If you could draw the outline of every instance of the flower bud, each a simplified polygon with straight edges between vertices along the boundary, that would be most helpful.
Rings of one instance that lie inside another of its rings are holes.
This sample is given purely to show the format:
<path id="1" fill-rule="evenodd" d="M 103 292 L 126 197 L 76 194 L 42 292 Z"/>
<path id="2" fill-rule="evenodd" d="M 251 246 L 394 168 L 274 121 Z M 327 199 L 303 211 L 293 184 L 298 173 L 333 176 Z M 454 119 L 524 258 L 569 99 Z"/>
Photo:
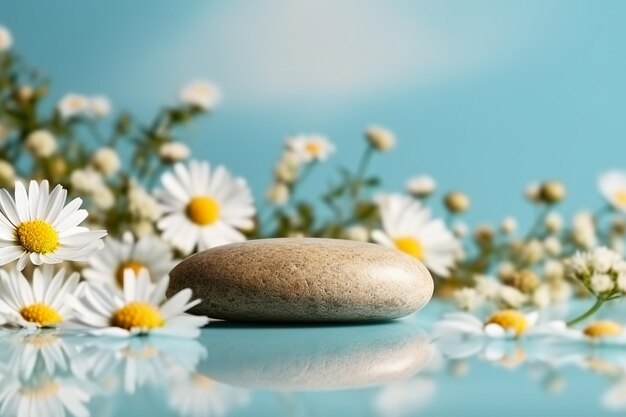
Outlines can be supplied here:
<path id="1" fill-rule="evenodd" d="M 566 194 L 566 190 L 563 184 L 557 181 L 547 181 L 542 184 L 540 188 L 539 193 L 540 200 L 544 202 L 549 204 L 553 204 L 559 202 L 565 198 Z"/>
<path id="2" fill-rule="evenodd" d="M 444 199 L 444 203 L 446 207 L 450 212 L 455 213 L 460 213 L 466 211 L 470 206 L 470 200 L 468 196 L 464 193 L 455 191 L 447 194 Z"/>

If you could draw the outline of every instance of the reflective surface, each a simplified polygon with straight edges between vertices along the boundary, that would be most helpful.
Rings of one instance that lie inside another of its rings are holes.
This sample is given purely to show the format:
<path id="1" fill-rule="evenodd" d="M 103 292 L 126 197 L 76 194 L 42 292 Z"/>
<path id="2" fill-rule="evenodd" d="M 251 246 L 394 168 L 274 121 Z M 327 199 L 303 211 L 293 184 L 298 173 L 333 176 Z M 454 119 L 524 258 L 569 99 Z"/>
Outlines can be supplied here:
<path id="1" fill-rule="evenodd" d="M 441 302 L 433 302 L 419 314 L 403 320 L 369 325 L 299 326 L 262 326 L 215 322 L 205 329 L 198 340 L 151 338 L 114 339 L 56 335 L 48 331 L 35 333 L 3 332 L 0 338 L 1 371 L 0 396 L 0 415 L 5 416 L 249 416 L 370 416 L 397 417 L 413 415 L 479 416 L 499 415 L 561 415 L 566 412 L 568 416 L 617 415 L 626 410 L 626 348 L 597 347 L 541 341 L 496 341 L 466 340 L 450 347 L 430 342 L 427 330 L 446 307 Z"/>

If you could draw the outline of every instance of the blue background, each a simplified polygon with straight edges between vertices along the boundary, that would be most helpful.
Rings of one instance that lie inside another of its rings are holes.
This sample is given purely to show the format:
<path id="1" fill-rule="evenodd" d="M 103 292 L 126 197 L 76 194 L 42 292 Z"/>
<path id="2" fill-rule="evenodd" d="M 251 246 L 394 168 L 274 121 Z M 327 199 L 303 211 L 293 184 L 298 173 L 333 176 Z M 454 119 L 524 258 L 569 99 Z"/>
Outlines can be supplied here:
<path id="1" fill-rule="evenodd" d="M 333 165 L 356 164 L 363 145 L 362 130 L 372 122 L 394 129 L 399 143 L 393 153 L 375 158 L 373 169 L 382 174 L 386 190 L 401 190 L 407 176 L 425 172 L 435 176 L 442 190 L 457 188 L 467 191 L 473 198 L 472 223 L 514 214 L 528 224 L 533 211 L 523 203 L 521 191 L 528 182 L 551 178 L 563 179 L 569 190 L 566 212 L 578 206 L 597 207 L 600 203 L 595 186 L 596 175 L 605 169 L 624 166 L 626 63 L 625 35 L 626 3 L 621 1 L 512 1 L 288 1 L 228 2 L 186 1 L 106 1 L 0 2 L 0 22 L 13 32 L 16 49 L 31 63 L 44 69 L 53 79 L 53 99 L 69 91 L 110 96 L 116 110 L 128 109 L 148 120 L 162 103 L 174 102 L 179 88 L 189 79 L 206 78 L 220 85 L 225 99 L 214 115 L 183 132 L 192 142 L 194 156 L 225 165 L 248 179 L 260 199 L 270 181 L 270 171 L 286 134 L 315 131 L 327 135 L 339 148 L 329 165 L 309 179 L 304 191 L 314 197 L 334 174 Z"/>

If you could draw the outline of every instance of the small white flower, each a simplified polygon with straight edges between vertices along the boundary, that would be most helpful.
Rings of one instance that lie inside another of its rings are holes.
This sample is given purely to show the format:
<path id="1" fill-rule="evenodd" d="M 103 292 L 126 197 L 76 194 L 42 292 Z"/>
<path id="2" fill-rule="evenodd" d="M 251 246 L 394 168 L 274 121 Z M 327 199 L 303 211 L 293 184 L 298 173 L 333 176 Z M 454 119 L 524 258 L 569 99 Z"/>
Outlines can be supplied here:
<path id="1" fill-rule="evenodd" d="M 30 133 L 26 139 L 25 143 L 28 150 L 35 156 L 43 158 L 51 156 L 55 152 L 57 148 L 57 142 L 55 138 L 49 131 L 45 130 L 37 130 Z"/>
<path id="2" fill-rule="evenodd" d="M 618 170 L 613 170 L 604 173 L 598 177 L 597 185 L 601 194 L 611 206 L 619 210 L 626 212 L 626 173 Z"/>
<path id="3" fill-rule="evenodd" d="M 184 104 L 204 111 L 210 111 L 215 109 L 221 100 L 221 93 L 217 86 L 206 81 L 201 80 L 197 80 L 190 83 L 183 88 L 180 93 L 179 96 L 180 101 Z"/>
<path id="4" fill-rule="evenodd" d="M 202 250 L 224 244 L 243 241 L 247 238 L 237 229 L 248 230 L 254 226 L 253 218 L 255 211 L 252 195 L 246 181 L 242 178 L 233 177 L 224 167 L 220 166 L 212 169 L 207 162 L 191 161 L 185 165 L 179 163 L 174 166 L 172 171 L 164 173 L 161 178 L 163 188 L 155 192 L 157 199 L 161 204 L 164 215 L 156 224 L 162 232 L 163 239 L 186 254 L 191 253 L 196 247 Z"/>
<path id="5" fill-rule="evenodd" d="M 109 147 L 103 147 L 96 151 L 92 157 L 92 165 L 105 176 L 109 176 L 115 173 L 120 169 L 121 163 L 120 158 L 117 152 L 113 149 Z"/>
<path id="6" fill-rule="evenodd" d="M 90 195 L 95 189 L 99 189 L 105 186 L 103 177 L 99 172 L 90 167 L 83 169 L 77 169 L 72 172 L 70 176 L 70 183 L 73 190 L 79 194 Z"/>
<path id="7" fill-rule="evenodd" d="M 619 290 L 624 293 L 626 293 L 626 273 L 622 272 L 623 273 L 619 273 L 616 280 L 616 285 Z"/>
<path id="8" fill-rule="evenodd" d="M 5 27 L 4 26 L 0 26 L 0 53 L 3 52 L 7 51 L 11 48 L 13 44 L 13 40 L 11 32 Z"/>
<path id="9" fill-rule="evenodd" d="M 208 318 L 204 316 L 195 316 L 184 313 L 201 301 L 199 299 L 191 301 L 192 293 L 190 289 L 184 289 L 165 301 L 165 295 L 169 282 L 169 277 L 165 277 L 156 284 L 151 283 L 147 269 L 141 269 L 137 277 L 131 267 L 124 270 L 123 295 L 111 285 L 89 285 L 85 291 L 85 302 L 75 304 L 77 319 L 90 328 L 92 334 L 122 337 L 145 334 L 150 334 L 193 338 L 198 336 L 200 332 L 199 328 L 208 323 Z"/>
<path id="10" fill-rule="evenodd" d="M 614 263 L 618 262 L 621 258 L 617 253 L 605 247 L 599 247 L 594 249 L 591 255 L 591 266 L 596 273 L 606 273 L 610 270 Z"/>
<path id="11" fill-rule="evenodd" d="M 93 190 L 91 198 L 95 206 L 103 210 L 108 210 L 112 208 L 115 204 L 115 196 L 109 187 L 104 186 Z"/>
<path id="12" fill-rule="evenodd" d="M 575 214 L 572 221 L 572 237 L 575 243 L 585 248 L 589 249 L 595 246 L 597 242 L 596 230 L 592 214 L 586 211 L 582 211 Z"/>
<path id="13" fill-rule="evenodd" d="M 4 160 L 0 160 L 0 182 L 5 183 L 10 183 L 14 181 L 15 179 L 15 170 L 12 164 Z"/>
<path id="14" fill-rule="evenodd" d="M 469 228 L 467 224 L 461 221 L 458 221 L 453 224 L 452 228 L 453 232 L 456 237 L 461 238 L 467 235 L 469 231 Z"/>
<path id="15" fill-rule="evenodd" d="M 85 279 L 92 283 L 104 283 L 122 289 L 125 269 L 130 268 L 137 274 L 144 268 L 148 270 L 150 276 L 156 281 L 163 279 L 175 265 L 169 246 L 155 236 L 146 236 L 135 241 L 131 233 L 125 232 L 121 241 L 110 237 L 106 238 L 104 248 L 89 257 L 87 267 L 82 272 Z"/>
<path id="16" fill-rule="evenodd" d="M 563 218 L 559 213 L 552 211 L 546 215 L 544 222 L 546 229 L 551 233 L 558 233 L 562 229 L 563 225 Z"/>
<path id="17" fill-rule="evenodd" d="M 552 256 L 557 256 L 561 253 L 562 249 L 561 242 L 556 236 L 549 236 L 543 241 L 543 245 L 547 253 Z"/>
<path id="18" fill-rule="evenodd" d="M 159 156 L 162 161 L 168 163 L 173 163 L 181 161 L 187 159 L 190 155 L 191 151 L 183 142 L 169 142 L 165 143 L 159 147 Z"/>
<path id="19" fill-rule="evenodd" d="M 103 246 L 102 239 L 107 231 L 91 231 L 78 225 L 88 216 L 87 210 L 79 209 L 82 202 L 80 198 L 73 199 L 66 207 L 67 191 L 58 185 L 49 193 L 49 184 L 45 180 L 40 184 L 31 180 L 28 192 L 20 181 L 15 184 L 15 199 L 4 189 L 0 189 L 0 266 L 18 260 L 17 269 L 23 270 L 28 260 L 36 265 L 59 263 L 66 260 L 75 261 L 84 259 L 90 254 Z"/>
<path id="20" fill-rule="evenodd" d="M 590 277 L 590 285 L 592 290 L 597 294 L 606 293 L 614 289 L 615 284 L 613 280 L 609 275 L 601 273 L 596 273 Z"/>
<path id="21" fill-rule="evenodd" d="M 483 301 L 484 301 L 479 291 L 474 288 L 469 287 L 465 287 L 458 290 L 453 293 L 453 299 L 455 304 L 459 309 L 467 311 L 473 311 L 482 305 Z"/>
<path id="22" fill-rule="evenodd" d="M 394 147 L 395 143 L 395 138 L 394 133 L 389 130 L 383 127 L 379 126 L 372 126 L 367 128 L 365 132 L 365 136 L 370 145 L 379 151 L 386 152 L 390 150 Z"/>
<path id="23" fill-rule="evenodd" d="M 510 217 L 510 216 L 503 219 L 501 225 L 501 229 L 503 233 L 508 234 L 512 234 L 516 232 L 518 227 L 518 225 L 517 221 L 514 217 Z"/>
<path id="24" fill-rule="evenodd" d="M 550 285 L 546 284 L 541 284 L 536 288 L 531 297 L 532 301 L 534 305 L 540 308 L 544 308 L 549 306 L 552 302 L 551 289 Z"/>
<path id="25" fill-rule="evenodd" d="M 57 109 L 62 119 L 68 119 L 74 117 L 87 115 L 89 112 L 90 101 L 86 96 L 79 94 L 73 93 L 69 93 L 64 96 L 60 100 L 57 105 Z"/>
<path id="26" fill-rule="evenodd" d="M 284 183 L 278 182 L 278 183 L 271 185 L 268 189 L 266 193 L 266 198 L 269 203 L 276 206 L 282 206 L 286 204 L 289 200 L 290 196 L 290 192 L 288 187 Z"/>
<path id="27" fill-rule="evenodd" d="M 94 96 L 88 99 L 88 108 L 87 110 L 90 115 L 95 118 L 103 118 L 109 115 L 111 111 L 111 104 L 109 100 L 106 96 Z"/>
<path id="28" fill-rule="evenodd" d="M 369 230 L 365 227 L 361 225 L 353 225 L 346 228 L 343 233 L 343 237 L 346 239 L 356 241 L 365 242 L 369 241 Z"/>
<path id="29" fill-rule="evenodd" d="M 299 161 L 303 163 L 315 162 L 316 161 L 325 161 L 335 150 L 335 146 L 326 138 L 320 135 L 314 134 L 309 134 L 305 135 L 298 135 L 287 139 L 286 143 L 287 149 L 297 156 Z"/>
<path id="30" fill-rule="evenodd" d="M 565 275 L 565 269 L 563 263 L 559 261 L 555 260 L 548 260 L 544 265 L 544 275 L 547 280 L 553 281 L 557 281 L 563 279 Z"/>
<path id="31" fill-rule="evenodd" d="M 400 194 L 381 195 L 377 200 L 383 230 L 374 230 L 371 235 L 374 242 L 397 249 L 421 261 L 434 273 L 443 277 L 447 277 L 455 262 L 455 256 L 459 243 L 448 229 L 443 221 L 439 219 L 431 219 L 431 213 L 429 209 L 422 206 L 420 202 Z"/>
<path id="32" fill-rule="evenodd" d="M 527 300 L 527 296 L 520 291 L 516 288 L 509 286 L 504 285 L 499 288 L 498 298 L 501 303 L 505 306 L 513 308 L 518 308 L 522 306 Z"/>
<path id="33" fill-rule="evenodd" d="M 502 286 L 497 280 L 486 276 L 478 275 L 473 278 L 475 283 L 475 287 L 478 292 L 483 299 L 492 301 L 497 299 L 499 295 L 500 289 Z"/>
<path id="34" fill-rule="evenodd" d="M 135 182 L 131 181 L 128 194 L 129 204 L 128 210 L 134 219 L 154 221 L 158 220 L 162 214 L 161 208 L 156 200 L 143 188 Z"/>
<path id="35" fill-rule="evenodd" d="M 524 190 L 524 194 L 527 199 L 532 202 L 537 202 L 539 201 L 540 191 L 541 186 L 537 183 L 531 183 L 526 186 Z"/>
<path id="36" fill-rule="evenodd" d="M 17 270 L 6 271 L 0 269 L 0 312 L 8 324 L 23 327 L 56 327 L 65 323 L 73 317 L 72 302 L 78 291 L 79 273 L 72 273 L 65 281 L 65 268 L 55 274 L 52 265 L 46 265 L 40 268 L 35 268 L 33 273 L 32 284 Z"/>
<path id="37" fill-rule="evenodd" d="M 406 183 L 405 190 L 411 195 L 418 198 L 422 198 L 426 197 L 430 195 L 435 191 L 436 187 L 436 182 L 431 176 L 427 175 L 419 175 L 409 179 Z"/>

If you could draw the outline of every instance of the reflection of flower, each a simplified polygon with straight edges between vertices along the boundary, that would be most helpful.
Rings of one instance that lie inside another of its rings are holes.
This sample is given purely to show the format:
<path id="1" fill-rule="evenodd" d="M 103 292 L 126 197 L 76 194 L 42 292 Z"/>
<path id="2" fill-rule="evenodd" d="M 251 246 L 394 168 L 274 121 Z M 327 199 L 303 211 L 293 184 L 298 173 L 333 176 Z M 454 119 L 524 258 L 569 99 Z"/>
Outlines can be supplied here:
<path id="1" fill-rule="evenodd" d="M 606 408 L 612 410 L 621 410 L 626 409 L 626 378 L 621 378 L 606 391 L 603 395 L 601 399 L 602 405 Z"/>
<path id="2" fill-rule="evenodd" d="M 9 324 L 24 327 L 55 327 L 70 320 L 73 314 L 72 301 L 78 290 L 78 273 L 73 273 L 65 280 L 65 268 L 55 274 L 52 265 L 44 265 L 43 267 L 35 268 L 33 273 L 32 284 L 28 282 L 23 274 L 17 270 L 13 270 L 9 273 L 4 270 L 0 270 L 0 312 Z"/>
<path id="3" fill-rule="evenodd" d="M 626 331 L 623 325 L 611 320 L 599 320 L 588 323 L 584 328 L 565 328 L 554 335 L 569 341 L 585 341 L 595 345 L 626 345 Z"/>
<path id="4" fill-rule="evenodd" d="M 430 210 L 424 207 L 418 202 L 408 197 L 400 195 L 387 195 L 379 199 L 379 206 L 383 229 L 372 232 L 373 240 L 386 246 L 393 247 L 424 262 L 431 271 L 441 276 L 449 276 L 449 269 L 454 265 L 454 255 L 458 247 L 458 242 L 440 219 L 432 220 Z"/>
<path id="5" fill-rule="evenodd" d="M 179 163 L 173 166 L 173 172 L 166 172 L 161 179 L 164 188 L 158 191 L 156 196 L 163 206 L 164 216 L 157 223 L 164 239 L 185 254 L 189 254 L 196 246 L 201 250 L 228 243 L 243 241 L 247 238 L 236 229 L 248 230 L 254 226 L 252 217 L 255 213 L 252 196 L 247 184 L 243 179 L 233 177 L 222 165 L 212 169 L 207 162 L 191 161 L 186 165 Z"/>
<path id="6" fill-rule="evenodd" d="M 376 395 L 374 406 L 380 415 L 384 417 L 397 417 L 413 415 L 415 412 L 429 403 L 435 395 L 437 386 L 433 379 L 424 377 L 420 377 L 407 381 L 403 381 L 388 385 L 384 388 Z"/>
<path id="7" fill-rule="evenodd" d="M 126 268 L 131 268 L 136 274 L 143 268 L 147 269 L 152 279 L 157 281 L 166 276 L 175 265 L 169 246 L 155 236 L 145 236 L 135 241 L 131 233 L 126 232 L 120 241 L 109 236 L 105 241 L 105 247 L 88 258 L 88 267 L 83 270 L 84 277 L 90 282 L 110 284 L 122 288 L 123 282 L 123 273 Z"/>
<path id="8" fill-rule="evenodd" d="M 170 405 L 176 412 L 185 417 L 223 417 L 234 407 L 243 405 L 248 402 L 249 398 L 247 391 L 219 383 L 206 376 L 196 373 L 191 373 L 175 367 L 170 373 L 169 382 L 170 389 L 169 400 Z"/>
<path id="9" fill-rule="evenodd" d="M 87 217 L 87 211 L 79 208 L 82 202 L 78 197 L 64 207 L 68 191 L 58 184 L 50 194 L 48 182 L 44 180 L 40 184 L 31 180 L 28 193 L 20 181 L 15 183 L 15 198 L 14 200 L 4 188 L 0 194 L 0 205 L 2 209 L 0 216 L 0 264 L 3 265 L 18 259 L 18 270 L 24 269 L 28 259 L 35 265 L 60 263 L 65 260 L 81 260 L 103 245 L 101 238 L 106 235 L 106 231 L 90 231 L 84 227 L 77 226 Z"/>
<path id="10" fill-rule="evenodd" d="M 111 285 L 93 285 L 86 288 L 84 303 L 76 303 L 77 320 L 92 328 L 91 333 L 95 335 L 105 335 L 123 337 L 150 333 L 181 337 L 197 337 L 200 332 L 199 328 L 205 325 L 209 321 L 206 317 L 189 315 L 184 312 L 198 304 L 200 300 L 191 301 L 192 291 L 186 288 L 165 301 L 165 294 L 169 281 L 169 277 L 164 277 L 156 284 L 151 283 L 149 272 L 145 269 L 141 269 L 137 274 L 131 269 L 127 267 L 124 271 L 123 295 Z"/>

